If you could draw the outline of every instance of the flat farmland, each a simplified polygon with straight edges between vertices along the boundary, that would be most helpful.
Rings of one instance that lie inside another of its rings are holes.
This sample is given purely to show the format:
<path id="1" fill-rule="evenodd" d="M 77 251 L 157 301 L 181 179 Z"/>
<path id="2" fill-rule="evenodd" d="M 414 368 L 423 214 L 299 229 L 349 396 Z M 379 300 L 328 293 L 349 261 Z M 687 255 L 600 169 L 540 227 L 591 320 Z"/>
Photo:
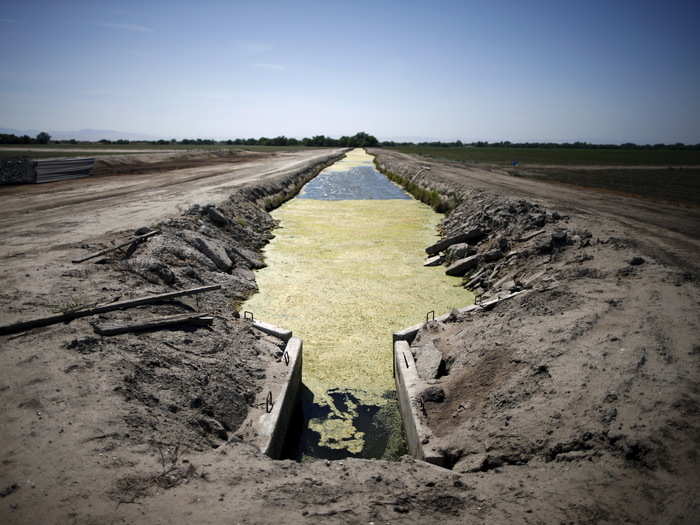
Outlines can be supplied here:
<path id="1" fill-rule="evenodd" d="M 464 148 L 420 147 L 402 147 L 392 149 L 421 156 L 427 159 L 444 160 L 466 165 L 476 165 L 480 168 L 521 178 L 528 178 L 550 183 L 571 185 L 590 189 L 690 205 L 700 205 L 700 150 L 651 150 L 534 148 Z M 512 166 L 512 161 L 519 161 L 517 166 Z"/>
<path id="2" fill-rule="evenodd" d="M 680 203 L 700 205 L 700 168 L 671 168 L 621 169 L 610 168 L 602 169 L 567 169 L 562 167 L 517 170 L 507 169 L 512 176 L 520 176 L 540 180 L 546 182 L 560 183 L 636 196 L 675 203 Z"/>
<path id="3" fill-rule="evenodd" d="M 529 165 L 568 165 L 611 166 L 615 165 L 634 166 L 700 166 L 700 150 L 648 149 L 613 149 L 593 148 L 589 149 L 571 148 L 524 148 L 502 147 L 441 147 L 419 146 L 401 146 L 390 149 L 402 152 L 440 159 L 462 162 L 470 162 L 509 165 L 514 161 Z"/>

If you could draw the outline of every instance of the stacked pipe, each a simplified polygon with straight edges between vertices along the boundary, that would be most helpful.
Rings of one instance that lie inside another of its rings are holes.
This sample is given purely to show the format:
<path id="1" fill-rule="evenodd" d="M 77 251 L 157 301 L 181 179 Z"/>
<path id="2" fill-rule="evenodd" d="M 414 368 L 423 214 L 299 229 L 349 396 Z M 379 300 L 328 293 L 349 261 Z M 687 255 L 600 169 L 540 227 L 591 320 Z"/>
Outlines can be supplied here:
<path id="1" fill-rule="evenodd" d="M 35 174 L 31 159 L 20 158 L 18 159 L 12 159 L 0 160 L 0 184 L 18 184 L 31 183 L 35 182 Z"/>
<path id="2" fill-rule="evenodd" d="M 79 158 L 36 160 L 22 158 L 10 159 L 0 161 L 0 184 L 44 183 L 90 176 L 95 162 L 95 158 Z"/>
<path id="3" fill-rule="evenodd" d="M 73 159 L 64 159 L 42 160 L 34 161 L 34 168 L 36 175 L 36 183 L 55 182 L 53 181 L 72 179 L 90 176 L 95 162 L 95 158 L 75 158 Z"/>

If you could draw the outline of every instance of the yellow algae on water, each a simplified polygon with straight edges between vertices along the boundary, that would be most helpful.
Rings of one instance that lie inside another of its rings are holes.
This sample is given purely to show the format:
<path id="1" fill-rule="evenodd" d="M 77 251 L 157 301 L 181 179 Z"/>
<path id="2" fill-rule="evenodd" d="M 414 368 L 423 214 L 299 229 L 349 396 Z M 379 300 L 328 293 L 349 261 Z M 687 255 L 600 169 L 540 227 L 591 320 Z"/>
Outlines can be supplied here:
<path id="1" fill-rule="evenodd" d="M 369 155 L 363 148 L 356 148 L 346 153 L 344 157 L 330 166 L 325 168 L 322 172 L 345 171 L 355 167 L 366 166 L 373 167 L 373 156 Z"/>
<path id="2" fill-rule="evenodd" d="M 291 330 L 304 341 L 303 383 L 314 393 L 314 402 L 330 407 L 332 418 L 310 421 L 309 426 L 321 435 L 320 444 L 333 448 L 345 447 L 353 454 L 362 449 L 363 434 L 352 426 L 352 414 L 356 408 L 351 402 L 342 415 L 330 398 L 328 391 L 332 389 L 351 389 L 361 404 L 384 406 L 387 401 L 383 394 L 394 389 L 392 366 L 392 332 L 423 321 L 428 311 L 435 310 L 437 315 L 473 303 L 473 296 L 461 287 L 461 279 L 446 277 L 443 267 L 424 267 L 424 248 L 437 240 L 436 227 L 442 217 L 427 206 L 415 200 L 332 200 L 294 199 L 272 213 L 281 223 L 265 252 L 267 267 L 255 273 L 260 291 L 244 304 L 257 318 Z"/>

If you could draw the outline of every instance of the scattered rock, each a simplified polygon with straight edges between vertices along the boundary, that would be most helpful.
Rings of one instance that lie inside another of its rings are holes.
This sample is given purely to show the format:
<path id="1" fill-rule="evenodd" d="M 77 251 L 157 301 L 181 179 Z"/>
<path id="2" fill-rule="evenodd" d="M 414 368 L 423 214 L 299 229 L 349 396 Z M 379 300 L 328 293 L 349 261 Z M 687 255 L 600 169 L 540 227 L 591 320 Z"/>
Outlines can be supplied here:
<path id="1" fill-rule="evenodd" d="M 416 357 L 416 369 L 420 378 L 427 380 L 436 379 L 439 374 L 443 359 L 442 353 L 438 350 L 432 342 L 428 342 L 414 348 L 414 353 Z"/>
<path id="2" fill-rule="evenodd" d="M 472 256 L 457 260 L 446 269 L 446 274 L 450 276 L 456 276 L 460 277 L 465 275 L 469 271 L 477 267 L 479 263 L 479 255 L 472 255 Z"/>
<path id="3" fill-rule="evenodd" d="M 19 489 L 19 485 L 16 483 L 14 483 L 10 485 L 1 490 L 0 491 L 0 497 L 6 497 L 17 491 Z"/>
<path id="4" fill-rule="evenodd" d="M 640 256 L 634 256 L 629 262 L 630 265 L 634 266 L 638 266 L 645 263 L 645 259 L 644 259 Z"/>
<path id="5" fill-rule="evenodd" d="M 215 225 L 220 226 L 225 226 L 230 223 L 229 219 L 222 214 L 215 206 L 209 206 L 205 208 L 205 212 L 207 216 Z"/>
<path id="6" fill-rule="evenodd" d="M 441 403 L 445 400 L 446 396 L 444 391 L 441 387 L 435 386 L 430 386 L 421 393 L 421 397 L 424 402 L 428 402 Z"/>
<path id="7" fill-rule="evenodd" d="M 100 341 L 98 338 L 91 336 L 86 336 L 88 337 L 76 338 L 69 342 L 64 344 L 64 348 L 71 350 L 75 350 L 83 354 L 92 353 L 98 351 L 100 348 Z"/>
<path id="8" fill-rule="evenodd" d="M 192 245 L 195 248 L 212 261 L 217 267 L 223 271 L 227 272 L 232 268 L 233 264 L 225 249 L 223 247 L 219 242 L 212 239 L 206 239 L 190 233 L 188 240 Z"/>
<path id="9" fill-rule="evenodd" d="M 543 227 L 546 223 L 546 215 L 544 214 L 536 214 L 538 215 L 534 215 L 530 216 L 530 220 L 529 222 L 532 227 L 536 227 L 539 228 Z"/>
<path id="10" fill-rule="evenodd" d="M 613 407 L 604 411 L 603 415 L 601 417 L 601 422 L 605 424 L 609 424 L 616 419 L 617 415 L 617 409 Z"/>
<path id="11" fill-rule="evenodd" d="M 494 248 L 496 249 L 489 250 L 482 254 L 482 259 L 486 262 L 494 262 L 498 260 L 503 257 L 503 252 L 498 248 Z"/>
<path id="12" fill-rule="evenodd" d="M 426 248 L 426 252 L 430 255 L 435 255 L 445 250 L 452 245 L 460 243 L 468 243 L 473 244 L 481 240 L 486 237 L 487 233 L 480 228 L 475 228 L 470 231 L 446 238 Z"/>
<path id="13" fill-rule="evenodd" d="M 537 253 L 544 254 L 551 253 L 552 249 L 551 239 L 542 238 L 535 242 L 534 249 Z"/>
<path id="14" fill-rule="evenodd" d="M 567 242 L 568 234 L 566 230 L 556 230 L 551 235 L 551 243 L 552 247 L 559 247 L 564 246 Z"/>
<path id="15" fill-rule="evenodd" d="M 152 229 L 148 227 L 144 226 L 139 228 L 134 231 L 134 235 L 139 236 L 144 235 L 152 231 Z"/>
<path id="16" fill-rule="evenodd" d="M 488 455 L 484 453 L 478 454 L 470 454 L 463 457 L 455 464 L 453 470 L 459 473 L 469 473 L 482 471 L 488 457 Z"/>
<path id="17" fill-rule="evenodd" d="M 199 215 L 201 211 L 201 206 L 198 204 L 193 204 L 185 213 L 185 215 L 191 215 L 189 216 L 195 215 Z"/>
<path id="18" fill-rule="evenodd" d="M 514 291 L 518 288 L 515 281 L 511 279 L 510 279 L 506 281 L 501 285 L 501 289 L 505 290 L 506 291 Z"/>
<path id="19" fill-rule="evenodd" d="M 233 261 L 236 258 L 243 260 L 246 265 L 255 270 L 264 268 L 266 265 L 253 251 L 231 245 L 227 247 L 227 252 Z"/>
<path id="20" fill-rule="evenodd" d="M 225 429 L 221 423 L 215 419 L 210 417 L 202 417 L 197 420 L 197 423 L 202 429 L 205 433 L 214 435 L 222 440 L 228 440 L 228 435 Z"/>
<path id="21" fill-rule="evenodd" d="M 169 266 L 157 260 L 153 259 L 145 266 L 146 270 L 153 273 L 159 277 L 165 284 L 170 285 L 174 284 L 177 280 L 176 276 Z"/>
<path id="22" fill-rule="evenodd" d="M 452 261 L 470 256 L 476 254 L 476 249 L 467 243 L 459 243 L 451 246 L 447 249 L 446 253 L 446 257 L 448 261 Z"/>

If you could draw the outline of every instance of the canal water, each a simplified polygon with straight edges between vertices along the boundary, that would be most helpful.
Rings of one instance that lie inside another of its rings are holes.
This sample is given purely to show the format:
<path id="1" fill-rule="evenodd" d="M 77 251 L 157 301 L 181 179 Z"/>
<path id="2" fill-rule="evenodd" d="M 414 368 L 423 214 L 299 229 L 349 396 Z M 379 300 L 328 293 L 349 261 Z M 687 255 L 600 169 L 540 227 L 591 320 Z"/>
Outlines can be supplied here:
<path id="1" fill-rule="evenodd" d="M 242 308 L 254 312 L 256 318 L 291 330 L 304 341 L 302 402 L 287 452 L 288 457 L 301 460 L 312 458 L 339 459 L 349 457 L 395 459 L 406 452 L 392 372 L 392 332 L 417 323 L 432 309 L 438 314 L 472 303 L 474 297 L 460 286 L 462 280 L 445 276 L 443 267 L 424 267 L 424 248 L 438 240 L 437 226 L 442 216 L 411 197 L 374 168 L 373 157 L 361 149 L 355 149 L 309 182 L 296 197 L 271 213 L 280 222 L 274 238 L 265 250 L 266 268 L 255 272 L 259 290 Z"/>

